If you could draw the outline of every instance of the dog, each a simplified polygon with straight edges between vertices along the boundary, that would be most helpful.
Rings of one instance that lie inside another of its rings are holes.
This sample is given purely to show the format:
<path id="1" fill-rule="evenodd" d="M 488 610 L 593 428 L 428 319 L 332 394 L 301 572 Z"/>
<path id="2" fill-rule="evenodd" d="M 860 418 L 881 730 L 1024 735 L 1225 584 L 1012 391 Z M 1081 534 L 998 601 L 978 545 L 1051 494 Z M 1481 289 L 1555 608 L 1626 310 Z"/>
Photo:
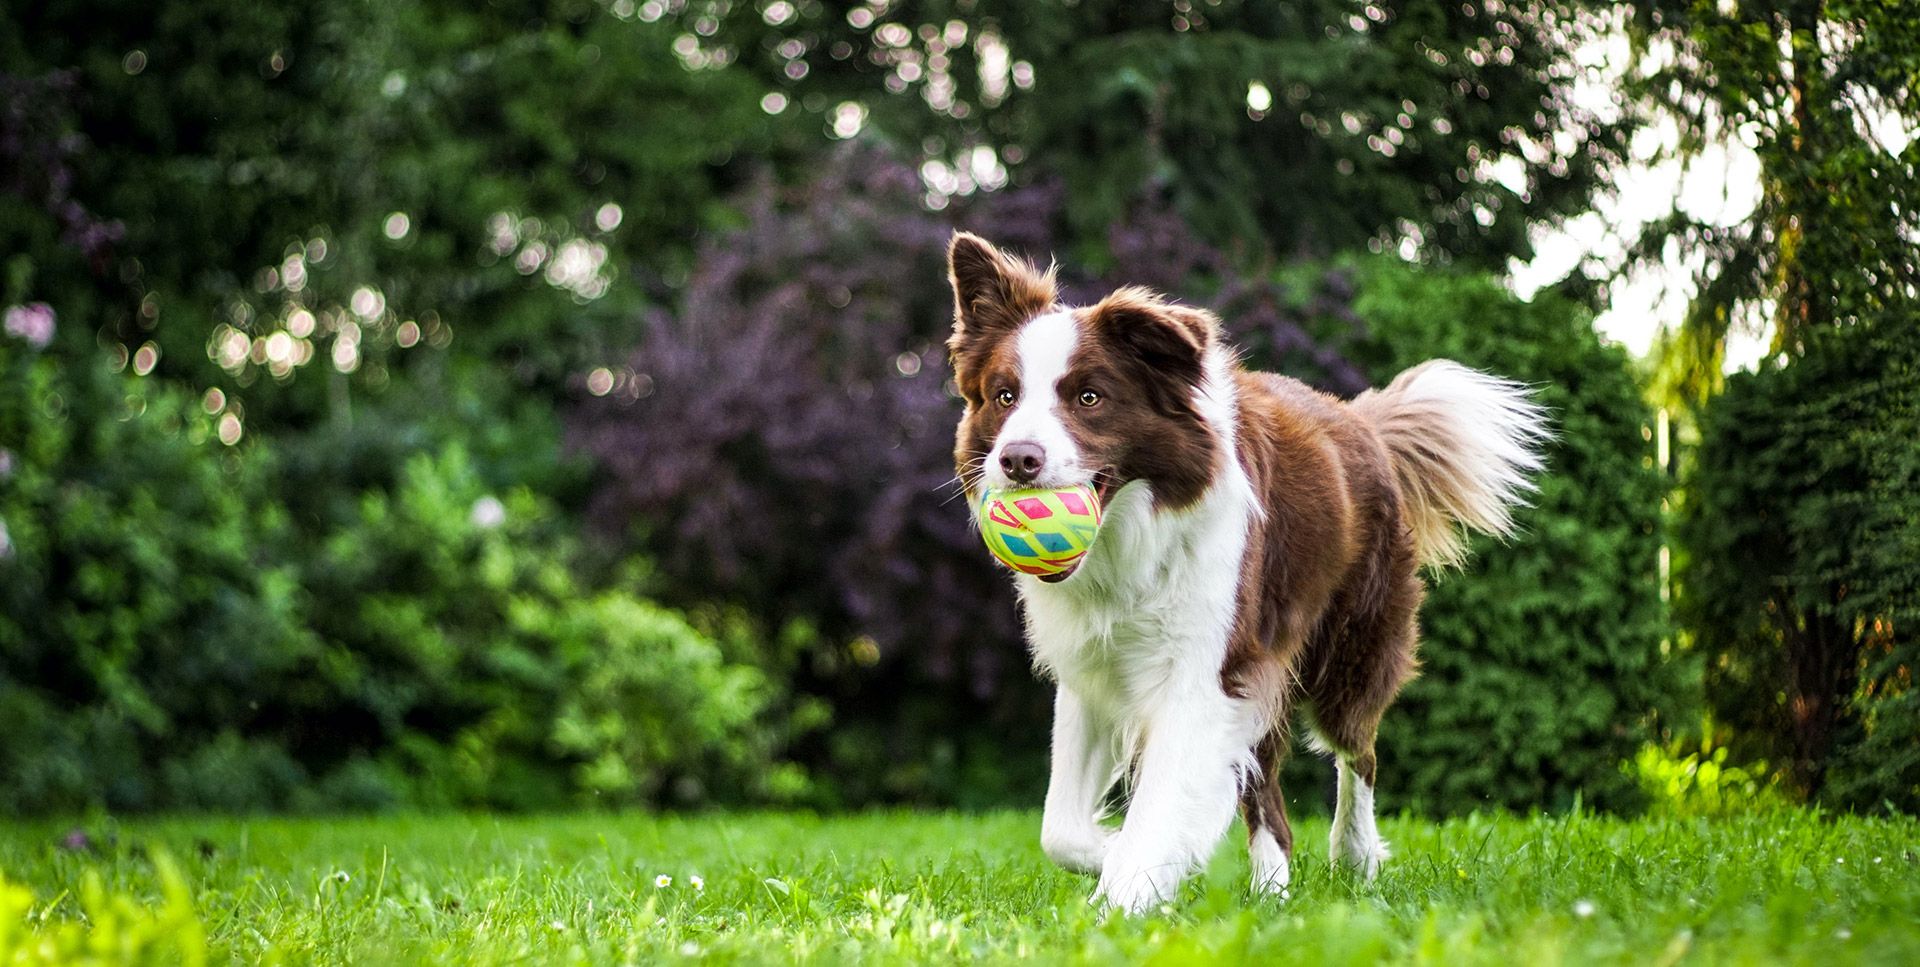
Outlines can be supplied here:
<path id="1" fill-rule="evenodd" d="M 1294 844 L 1277 778 L 1296 715 L 1338 767 L 1330 856 L 1371 880 L 1389 854 L 1375 822 L 1376 732 L 1384 712 L 1416 670 L 1417 611 L 1425 590 L 1418 570 L 1458 565 L 1467 554 L 1466 528 L 1506 537 L 1542 466 L 1547 414 L 1523 385 L 1443 360 L 1427 362 L 1347 402 L 1295 380 L 1242 367 L 1213 315 L 1139 288 L 1121 288 L 1090 307 L 1060 305 L 1053 275 L 962 231 L 949 244 L 949 273 L 957 307 L 948 349 L 955 384 L 965 404 L 955 443 L 958 476 L 977 510 L 982 489 L 1092 485 L 1105 507 L 1099 538 L 1075 568 L 1055 576 L 1014 575 L 1036 670 L 1056 683 L 1049 783 L 1039 835 L 1044 853 L 1060 866 L 1099 877 L 1091 902 L 1133 914 L 1171 899 L 1188 873 L 1208 858 L 1238 809 L 1246 823 L 1255 891 L 1286 895 Z M 1118 830 L 1101 824 L 1105 795 L 1123 777 L 1131 794 Z"/>

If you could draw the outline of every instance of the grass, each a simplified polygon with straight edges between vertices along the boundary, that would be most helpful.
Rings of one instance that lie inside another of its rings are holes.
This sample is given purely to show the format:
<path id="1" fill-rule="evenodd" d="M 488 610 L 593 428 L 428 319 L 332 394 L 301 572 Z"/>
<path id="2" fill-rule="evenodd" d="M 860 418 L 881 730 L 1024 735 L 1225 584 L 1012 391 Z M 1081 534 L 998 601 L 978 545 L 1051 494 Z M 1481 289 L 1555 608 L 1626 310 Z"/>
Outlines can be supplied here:
<path id="1" fill-rule="evenodd" d="M 1920 822 L 1785 813 L 1720 820 L 1471 817 L 1439 823 L 1407 818 L 1383 823 L 1396 855 L 1376 884 L 1363 884 L 1324 863 L 1325 821 L 1303 821 L 1291 901 L 1250 897 L 1245 856 L 1230 842 L 1178 903 L 1154 918 L 1106 920 L 1083 904 L 1092 882 L 1051 868 L 1036 846 L 1037 816 L 1025 813 L 968 815 L 885 812 L 830 818 L 793 814 L 682 816 L 423 817 L 283 820 L 181 819 L 92 824 L 87 845 L 66 842 L 70 824 L 20 823 L 0 832 L 0 964 L 74 961 L 93 949 L 103 962 L 147 961 L 187 967 L 205 961 L 644 963 L 692 959 L 757 962 L 1065 961 L 1186 963 L 1212 960 L 1360 964 L 1389 960 L 1446 963 L 1920 963 Z"/>

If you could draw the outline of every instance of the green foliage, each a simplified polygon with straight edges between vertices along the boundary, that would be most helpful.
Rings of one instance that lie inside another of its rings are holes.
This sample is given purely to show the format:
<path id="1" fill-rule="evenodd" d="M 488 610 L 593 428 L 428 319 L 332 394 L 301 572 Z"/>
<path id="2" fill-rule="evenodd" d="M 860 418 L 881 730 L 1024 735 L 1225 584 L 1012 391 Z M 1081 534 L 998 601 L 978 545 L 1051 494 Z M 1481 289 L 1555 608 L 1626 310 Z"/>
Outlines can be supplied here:
<path id="1" fill-rule="evenodd" d="M 885 812 L 826 818 L 802 814 L 487 816 L 147 821 L 116 824 L 76 852 L 53 845 L 68 828 L 47 823 L 12 824 L 0 833 L 0 867 L 28 906 L 0 899 L 0 936 L 84 938 L 107 946 L 131 930 L 93 915 L 83 892 L 88 878 L 173 927 L 186 954 L 196 924 L 143 854 L 178 855 L 210 960 L 222 963 L 543 963 L 914 964 L 959 962 L 1073 964 L 1466 964 L 1905 964 L 1920 959 L 1920 882 L 1911 853 L 1920 823 L 1785 810 L 1717 819 L 1469 816 L 1444 822 L 1387 818 L 1381 825 L 1396 854 L 1372 885 L 1325 863 L 1326 821 L 1301 821 L 1290 900 L 1252 898 L 1242 837 L 1227 836 L 1212 864 L 1163 915 L 1107 918 L 1084 902 L 1094 880 L 1055 869 L 1040 852 L 1033 812 L 964 815 Z"/>
<path id="2" fill-rule="evenodd" d="M 1659 160 L 1696 160 L 1707 150 L 1737 140 L 1755 153 L 1760 167 L 1760 198 L 1751 212 L 1728 224 L 1725 212 L 1699 218 L 1679 208 L 1643 233 L 1632 255 L 1643 263 L 1678 257 L 1695 265 L 1698 293 L 1690 306 L 1667 373 L 1676 395 L 1697 403 L 1717 386 L 1727 330 L 1770 315 L 1775 351 L 1798 354 L 1814 331 L 1874 317 L 1920 288 L 1920 272 L 1910 255 L 1911 241 L 1920 230 L 1920 153 L 1899 133 L 1920 125 L 1920 55 L 1911 10 L 1883 0 L 1744 0 L 1736 5 L 1705 0 L 1662 0 L 1633 6 L 1632 32 L 1640 49 L 1661 48 L 1628 83 L 1627 94 L 1655 106 L 1680 134 Z"/>
<path id="3" fill-rule="evenodd" d="M 804 777 L 772 763 L 794 720 L 781 710 L 777 675 L 726 620 L 706 621 L 722 638 L 624 590 L 643 576 L 629 565 L 611 588 L 584 583 L 552 503 L 521 487 L 495 496 L 459 448 L 411 459 L 393 490 L 369 489 L 338 520 L 291 513 L 275 496 L 290 491 L 264 448 L 220 444 L 205 406 L 168 383 L 62 363 L 0 336 L 0 636 L 0 805 L 6 811 L 427 805 L 551 806 L 567 802 L 746 801 L 799 794 Z"/>
<path id="4" fill-rule="evenodd" d="M 951 0 L 891 6 L 838 2 L 793 4 L 773 16 L 760 4 L 688 0 L 677 18 L 698 57 L 734 60 L 822 129 L 856 106 L 881 135 L 933 161 L 935 192 L 966 193 L 1001 182 L 1065 178 L 1077 260 L 1095 259 L 1107 230 L 1148 196 L 1170 198 L 1207 240 L 1240 256 L 1317 257 L 1405 242 L 1430 259 L 1496 269 L 1529 251 L 1528 226 L 1584 211 L 1604 172 L 1621 156 L 1634 117 L 1592 110 L 1573 94 L 1572 52 L 1597 43 L 1604 5 L 1568 0 L 1514 4 L 1295 2 L 1033 3 L 1016 0 Z M 1517 184 L 1493 175 L 1495 160 L 1519 175 Z"/>
<path id="5" fill-rule="evenodd" d="M 1787 808 L 1787 801 L 1765 763 L 1729 764 L 1730 747 L 1716 741 L 1710 722 L 1704 724 L 1702 738 L 1695 742 L 1679 738 L 1665 744 L 1647 743 L 1623 769 L 1636 779 L 1652 814 L 1671 816 L 1723 816 Z"/>
<path id="6" fill-rule="evenodd" d="M 200 782 L 203 751 L 252 759 L 252 776 L 297 773 L 282 751 L 237 744 L 227 730 L 249 718 L 259 684 L 287 677 L 315 654 L 317 643 L 300 625 L 298 574 L 267 552 L 290 538 L 286 518 L 262 500 L 265 478 L 258 454 L 221 447 L 197 401 L 158 381 L 113 376 L 95 365 L 66 366 L 54 357 L 20 353 L 18 342 L 0 335 L 0 448 L 10 469 L 0 475 L 0 517 L 8 536 L 0 544 L 0 724 L 0 810 L 76 808 L 99 802 L 123 804 L 198 803 L 236 790 Z"/>
<path id="7" fill-rule="evenodd" d="M 626 343 L 633 319 L 685 274 L 697 235 L 736 217 L 720 200 L 741 180 L 742 160 L 769 150 L 781 122 L 758 109 L 759 87 L 738 73 L 686 70 L 671 49 L 672 31 L 575 0 L 526 0 L 481 6 L 425 2 L 261 6 L 217 0 L 152 9 L 71 0 L 0 9 L 0 78 L 62 76 L 70 82 L 31 138 L 79 146 L 52 177 L 70 183 L 74 202 L 123 230 L 108 259 L 92 264 L 60 249 L 57 218 L 0 190 L 0 251 L 25 253 L 25 284 L 0 296 L 48 301 L 108 347 L 157 347 L 159 376 L 225 392 L 252 433 L 302 427 L 406 402 L 405 384 L 420 382 L 457 392 L 476 380 L 496 395 L 564 396 L 571 379 Z"/>
<path id="8" fill-rule="evenodd" d="M 574 579 L 552 509 L 528 490 L 491 496 L 461 451 L 410 460 L 394 493 L 368 493 L 354 522 L 330 535 L 308 572 L 312 627 L 328 649 L 322 664 L 333 745 L 418 779 L 426 802 L 529 808 L 555 803 L 554 790 L 571 788 L 608 802 L 720 798 L 738 801 L 797 791 L 797 775 L 766 768 L 785 731 L 767 713 L 776 693 L 764 670 L 742 662 L 678 614 L 620 592 L 597 592 Z"/>
<path id="9" fill-rule="evenodd" d="M 1520 303 L 1490 278 L 1421 272 L 1386 260 L 1357 265 L 1355 309 L 1370 333 L 1344 350 L 1379 384 L 1422 360 L 1440 356 L 1533 384 L 1557 431 L 1533 506 L 1517 514 L 1522 533 L 1507 544 L 1481 539 L 1464 571 L 1437 576 L 1421 613 L 1423 671 L 1386 717 L 1380 747 L 1384 804 L 1456 812 L 1488 805 L 1564 809 L 1578 802 L 1617 809 L 1637 798 L 1635 784 L 1618 769 L 1649 736 L 1676 695 L 1676 672 L 1664 659 L 1666 629 L 1657 570 L 1662 480 L 1652 468 L 1651 419 L 1621 350 L 1600 343 L 1583 308 L 1551 296 Z"/>
<path id="10" fill-rule="evenodd" d="M 12 967 L 32 967 L 36 965 L 81 965 L 85 967 L 202 967 L 207 961 L 207 933 L 194 909 L 191 890 L 175 863 L 162 854 L 153 862 L 163 899 L 155 908 L 126 893 L 109 892 L 97 870 L 87 870 L 79 882 L 77 918 L 47 919 L 48 907 L 42 906 L 29 888 L 0 875 L 0 963 Z"/>
<path id="11" fill-rule="evenodd" d="M 1738 729 L 1740 754 L 1782 762 L 1798 791 L 1849 807 L 1920 809 L 1920 695 L 1912 684 L 1920 659 L 1920 432 L 1920 319 L 1909 312 L 1890 314 L 1877 322 L 1810 334 L 1804 354 L 1790 364 L 1734 376 L 1704 411 L 1697 468 L 1690 481 L 1679 535 L 1689 551 L 1681 575 L 1680 614 L 1705 661 L 1708 696 L 1717 717 Z"/>

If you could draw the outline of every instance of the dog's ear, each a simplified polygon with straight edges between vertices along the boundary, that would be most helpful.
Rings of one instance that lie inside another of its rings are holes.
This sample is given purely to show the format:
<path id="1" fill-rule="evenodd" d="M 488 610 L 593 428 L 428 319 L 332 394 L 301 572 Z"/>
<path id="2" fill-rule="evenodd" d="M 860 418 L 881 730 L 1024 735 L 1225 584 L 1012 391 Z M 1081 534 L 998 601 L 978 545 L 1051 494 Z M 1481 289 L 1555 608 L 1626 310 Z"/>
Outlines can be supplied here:
<path id="1" fill-rule="evenodd" d="M 1149 290 L 1131 287 L 1117 290 L 1093 308 L 1089 314 L 1092 326 L 1102 339 L 1148 370 L 1154 378 L 1145 383 L 1153 389 L 1154 404 L 1170 414 L 1190 411 L 1191 390 L 1204 380 L 1206 354 L 1219 337 L 1217 318 L 1205 310 L 1168 303 Z"/>
<path id="2" fill-rule="evenodd" d="M 1089 315 L 1095 328 L 1114 345 L 1125 350 L 1156 371 L 1197 383 L 1201 377 L 1205 355 L 1218 337 L 1218 320 L 1205 310 L 1168 303 L 1151 291 L 1136 286 L 1116 290 L 1094 307 Z"/>
<path id="3" fill-rule="evenodd" d="M 949 246 L 949 274 L 955 297 L 955 322 L 949 347 L 957 356 L 967 341 L 998 331 L 1009 331 L 1052 307 L 1057 297 L 1052 269 L 1042 273 L 1025 260 L 1005 254 L 981 238 L 966 232 L 956 232 Z"/>

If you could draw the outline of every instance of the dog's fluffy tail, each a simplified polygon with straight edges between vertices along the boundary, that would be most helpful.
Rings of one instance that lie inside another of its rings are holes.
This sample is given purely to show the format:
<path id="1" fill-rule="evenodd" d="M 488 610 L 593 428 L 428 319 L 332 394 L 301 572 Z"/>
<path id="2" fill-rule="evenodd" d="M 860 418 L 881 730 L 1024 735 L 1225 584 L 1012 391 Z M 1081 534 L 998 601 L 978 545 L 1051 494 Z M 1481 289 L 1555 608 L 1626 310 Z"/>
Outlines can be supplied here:
<path id="1" fill-rule="evenodd" d="M 1512 508 L 1524 504 L 1535 485 L 1530 477 L 1544 466 L 1540 448 L 1551 436 L 1545 409 L 1534 401 L 1527 386 L 1444 360 L 1432 360 L 1404 372 L 1383 389 L 1365 392 L 1351 402 L 1354 412 L 1369 421 L 1390 454 L 1421 564 L 1439 568 L 1461 565 L 1467 556 L 1467 528 L 1506 538 L 1513 530 Z"/>

